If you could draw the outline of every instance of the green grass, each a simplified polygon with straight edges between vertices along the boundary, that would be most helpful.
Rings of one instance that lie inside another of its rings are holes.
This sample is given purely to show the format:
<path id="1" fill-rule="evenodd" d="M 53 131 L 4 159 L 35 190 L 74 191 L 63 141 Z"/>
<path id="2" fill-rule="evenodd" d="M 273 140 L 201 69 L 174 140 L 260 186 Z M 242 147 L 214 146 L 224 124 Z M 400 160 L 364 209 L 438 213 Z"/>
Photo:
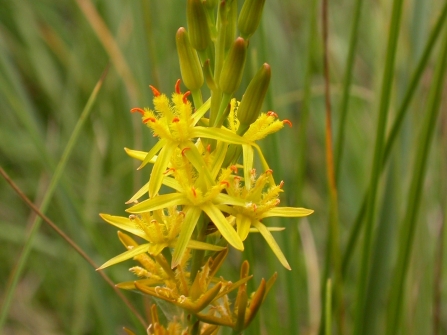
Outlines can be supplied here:
<path id="1" fill-rule="evenodd" d="M 445 57 L 447 34 L 447 5 L 439 0 L 402 2 L 400 22 L 392 17 L 393 1 L 371 2 L 349 0 L 329 1 L 329 57 L 334 149 L 337 182 L 343 298 L 338 300 L 333 257 L 327 257 L 330 205 L 325 154 L 325 110 L 320 1 L 267 1 L 262 24 L 250 42 L 244 86 L 264 61 L 272 66 L 272 78 L 265 107 L 294 124 L 262 142 L 265 153 L 277 178 L 285 182 L 282 204 L 312 208 L 316 212 L 307 219 L 266 222 L 287 227 L 286 232 L 275 234 L 293 270 L 285 271 L 259 236 L 251 236 L 243 257 L 249 258 L 255 278 L 252 289 L 277 270 L 279 275 L 275 286 L 246 334 L 338 334 L 341 328 L 345 334 L 442 334 L 446 332 L 446 255 L 447 153 Z M 126 200 L 149 178 L 149 168 L 136 172 L 136 163 L 125 154 L 123 147 L 146 150 L 155 141 L 129 109 L 151 105 L 152 95 L 148 84 L 170 93 L 180 73 L 175 46 L 175 31 L 186 24 L 184 1 L 154 1 L 26 0 L 2 4 L 0 11 L 0 164 L 25 194 L 99 265 L 122 251 L 114 229 L 99 219 L 98 212 L 123 214 Z M 37 225 L 35 216 L 4 180 L 0 180 L 0 334 L 117 334 L 124 325 L 143 334 L 144 328 L 111 288 L 64 240 L 45 224 Z M 104 270 L 115 283 L 131 279 L 130 262 Z M 80 119 L 95 86 L 109 63 L 111 67 L 85 119 Z M 230 278 L 237 278 L 242 255 L 232 251 L 226 267 Z M 140 295 L 124 292 L 143 315 L 150 301 Z M 394 21 L 395 47 L 387 41 Z M 331 327 L 318 328 L 320 320 L 330 320 Z M 332 297 L 323 291 L 327 284 L 330 276 Z M 15 277 L 17 265 L 24 267 Z"/>

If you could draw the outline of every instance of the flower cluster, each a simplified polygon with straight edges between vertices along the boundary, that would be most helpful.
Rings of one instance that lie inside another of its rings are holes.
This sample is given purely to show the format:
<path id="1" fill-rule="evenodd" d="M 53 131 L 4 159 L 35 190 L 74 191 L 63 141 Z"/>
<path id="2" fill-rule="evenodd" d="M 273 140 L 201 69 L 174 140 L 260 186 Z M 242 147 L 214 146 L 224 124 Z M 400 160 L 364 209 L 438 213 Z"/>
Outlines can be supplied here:
<path id="1" fill-rule="evenodd" d="M 223 1 L 218 7 L 215 1 L 187 0 L 189 34 L 184 27 L 177 32 L 176 40 L 183 80 L 189 91 L 182 93 L 179 79 L 170 98 L 150 85 L 153 93 L 153 108 L 134 108 L 130 111 L 141 114 L 142 121 L 159 141 L 147 152 L 125 149 L 128 155 L 140 161 L 139 169 L 152 165 L 149 181 L 129 200 L 128 217 L 100 214 L 105 221 L 142 239 L 145 243 L 139 243 L 122 231 L 117 234 L 127 250 L 104 264 L 99 269 L 133 258 L 141 264 L 130 269 L 139 279 L 119 284 L 120 288 L 135 290 L 170 303 L 182 312 L 175 316 L 166 328 L 160 324 L 156 307 L 152 308 L 151 334 L 216 334 L 219 326 L 231 327 L 236 334 L 245 329 L 253 319 L 276 278 L 276 274 L 268 281 L 262 280 L 257 290 L 251 296 L 247 292 L 247 283 L 251 278 L 248 261 L 242 263 L 239 281 L 233 282 L 216 275 L 231 247 L 242 251 L 249 233 L 260 233 L 283 266 L 290 270 L 290 266 L 271 233 L 284 228 L 267 226 L 264 221 L 271 217 L 302 217 L 313 213 L 310 209 L 278 206 L 284 182 L 277 184 L 257 142 L 267 136 L 291 124 L 289 120 L 280 120 L 275 112 L 260 113 L 270 79 L 270 65 L 263 64 L 249 84 L 240 103 L 233 96 L 241 81 L 249 38 L 256 29 L 264 1 L 246 0 L 237 21 L 237 1 Z M 210 91 L 210 98 L 203 103 L 201 87 L 205 80 Z M 235 33 L 236 21 L 242 36 L 233 41 L 228 39 L 233 28 Z M 209 24 L 216 6 L 218 15 L 215 26 Z M 254 168 L 255 155 L 261 163 L 260 174 Z M 229 293 L 237 289 L 236 298 L 231 304 Z"/>

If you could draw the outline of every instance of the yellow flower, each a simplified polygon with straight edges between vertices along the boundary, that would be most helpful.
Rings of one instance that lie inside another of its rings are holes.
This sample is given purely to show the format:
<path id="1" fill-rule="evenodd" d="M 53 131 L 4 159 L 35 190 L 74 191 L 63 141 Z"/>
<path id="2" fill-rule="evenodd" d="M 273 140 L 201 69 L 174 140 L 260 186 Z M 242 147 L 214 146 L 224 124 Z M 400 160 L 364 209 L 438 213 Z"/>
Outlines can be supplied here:
<path id="1" fill-rule="evenodd" d="M 163 94 L 151 86 L 154 96 L 154 111 L 150 109 L 133 108 L 131 112 L 138 112 L 142 114 L 142 120 L 153 132 L 154 136 L 161 138 L 145 156 L 142 163 L 139 168 L 140 169 L 152 160 L 158 154 L 154 164 L 149 182 L 148 189 L 150 198 L 157 195 L 163 181 L 164 173 L 168 167 L 169 162 L 176 149 L 186 150 L 186 155 L 193 165 L 199 170 L 203 168 L 203 163 L 193 140 L 197 138 L 207 138 L 222 141 L 233 144 L 249 144 L 248 141 L 228 130 L 224 128 L 216 128 L 197 126 L 197 124 L 208 110 L 210 106 L 210 100 L 204 103 L 197 111 L 193 112 L 192 106 L 188 99 L 189 91 L 184 94 L 180 93 L 180 81 L 177 81 L 175 94 L 173 93 L 171 101 Z"/>
<path id="2" fill-rule="evenodd" d="M 290 270 L 291 269 L 284 255 L 269 230 L 261 221 L 266 218 L 271 217 L 301 217 L 309 215 L 314 211 L 309 209 L 294 207 L 276 207 L 280 203 L 279 196 L 282 191 L 283 181 L 278 185 L 275 184 L 272 177 L 272 170 L 268 170 L 257 178 L 253 169 L 250 177 L 252 186 L 248 189 L 241 185 L 241 177 L 234 176 L 227 189 L 228 196 L 232 197 L 235 203 L 238 199 L 243 201 L 244 206 L 235 205 L 231 206 L 225 205 L 218 205 L 219 210 L 230 214 L 235 218 L 238 234 L 242 241 L 246 239 L 251 227 L 254 227 L 265 239 L 283 266 Z"/>

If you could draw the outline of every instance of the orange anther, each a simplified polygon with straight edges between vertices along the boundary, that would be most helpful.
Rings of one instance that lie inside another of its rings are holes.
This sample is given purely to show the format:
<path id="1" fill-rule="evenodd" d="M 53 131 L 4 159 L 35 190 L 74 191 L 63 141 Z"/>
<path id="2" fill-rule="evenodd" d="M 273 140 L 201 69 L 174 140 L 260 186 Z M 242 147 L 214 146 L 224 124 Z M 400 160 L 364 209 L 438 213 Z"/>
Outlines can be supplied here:
<path id="1" fill-rule="evenodd" d="M 256 204 L 252 204 L 253 210 L 256 211 L 257 209 L 257 205 Z"/>
<path id="2" fill-rule="evenodd" d="M 141 108 L 133 108 L 129 111 L 132 113 L 137 112 L 143 115 L 144 115 L 144 110 Z"/>
<path id="3" fill-rule="evenodd" d="M 148 121 L 155 122 L 156 120 L 156 119 L 152 117 L 151 117 L 144 119 L 143 122 L 144 123 L 150 122 Z"/>
<path id="4" fill-rule="evenodd" d="M 230 170 L 234 172 L 235 173 L 239 172 L 238 171 L 238 169 L 236 165 L 231 165 L 230 168 Z"/>
<path id="5" fill-rule="evenodd" d="M 280 188 L 282 188 L 284 184 L 284 181 L 281 181 L 279 185 Z"/>
<path id="6" fill-rule="evenodd" d="M 161 94 L 156 88 L 151 85 L 148 86 L 151 88 L 151 89 L 155 97 L 157 97 L 161 95 Z"/>
<path id="7" fill-rule="evenodd" d="M 175 91 L 177 94 L 181 94 L 180 87 L 181 80 L 179 78 L 176 82 L 175 87 Z"/>
<path id="8" fill-rule="evenodd" d="M 195 197 L 197 197 L 197 195 L 196 191 L 194 187 L 191 188 L 191 189 L 194 196 Z"/>
<path id="9" fill-rule="evenodd" d="M 286 119 L 282 121 L 284 124 L 288 124 L 290 126 L 288 127 L 292 127 L 292 125 L 291 121 L 290 121 Z"/>
<path id="10" fill-rule="evenodd" d="M 162 173 L 165 174 L 166 174 L 170 172 L 174 172 L 176 170 L 173 168 L 169 168 L 164 172 Z"/>
<path id="11" fill-rule="evenodd" d="M 272 169 L 268 169 L 268 171 L 267 169 L 265 173 L 268 174 L 273 174 L 273 170 Z"/>
<path id="12" fill-rule="evenodd" d="M 275 206 L 276 206 L 280 203 L 280 199 L 276 199 L 276 203 Z"/>
<path id="13" fill-rule="evenodd" d="M 181 120 L 177 117 L 174 117 L 172 121 L 174 123 L 176 123 L 180 121 Z"/>
<path id="14" fill-rule="evenodd" d="M 211 151 L 211 148 L 210 144 L 208 144 L 206 149 L 208 153 Z"/>
<path id="15" fill-rule="evenodd" d="M 268 117 L 269 116 L 272 116 L 277 118 L 278 116 L 275 112 L 271 111 L 267 112 Z"/>
<path id="16" fill-rule="evenodd" d="M 188 101 L 187 98 L 191 93 L 192 92 L 188 91 L 183 95 L 183 102 L 185 105 Z"/>
<path id="17" fill-rule="evenodd" d="M 156 223 L 158 222 L 154 219 L 149 222 L 153 224 Z"/>
<path id="18" fill-rule="evenodd" d="M 226 187 L 229 187 L 230 185 L 228 181 L 223 181 L 219 183 L 222 184 L 226 184 Z"/>
<path id="19" fill-rule="evenodd" d="M 179 215 L 183 215 L 184 218 L 186 216 L 184 212 L 182 211 L 181 211 L 177 214 Z"/>
<path id="20" fill-rule="evenodd" d="M 234 178 L 233 179 L 238 182 L 242 179 L 241 178 L 240 176 L 234 176 Z"/>
<path id="21" fill-rule="evenodd" d="M 184 156 L 186 151 L 188 150 L 192 150 L 191 149 L 187 147 L 183 149 L 182 148 L 181 154 L 182 152 L 182 156 Z"/>

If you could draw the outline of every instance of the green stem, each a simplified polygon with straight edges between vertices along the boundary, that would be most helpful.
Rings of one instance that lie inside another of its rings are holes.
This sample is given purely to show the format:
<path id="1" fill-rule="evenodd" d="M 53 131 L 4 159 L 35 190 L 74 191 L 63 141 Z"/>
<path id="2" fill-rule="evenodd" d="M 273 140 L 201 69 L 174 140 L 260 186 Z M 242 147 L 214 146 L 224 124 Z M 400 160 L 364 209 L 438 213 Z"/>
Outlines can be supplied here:
<path id="1" fill-rule="evenodd" d="M 447 3 L 446 3 L 436 23 L 424 49 L 423 53 L 412 76 L 411 81 L 401 105 L 398 111 L 397 116 L 392 126 L 385 146 L 384 155 L 382 166 L 382 170 L 387 162 L 395 141 L 403 123 L 403 120 L 407 114 L 409 105 L 415 95 L 414 93 L 421 78 L 424 70 L 428 62 L 429 57 L 437 39 L 447 18 Z M 351 257 L 354 253 L 355 246 L 359 236 L 363 219 L 366 212 L 368 192 L 368 189 L 364 195 L 362 204 L 354 222 L 345 251 L 342 264 L 342 270 L 343 274 L 345 276 Z"/>
<path id="2" fill-rule="evenodd" d="M 386 334 L 390 335 L 398 333 L 401 322 L 402 314 L 402 308 L 404 301 L 404 289 L 413 245 L 413 241 L 421 199 L 423 192 L 423 184 L 431 142 L 436 126 L 436 122 L 440 108 L 444 78 L 447 66 L 447 28 L 445 31 L 445 38 L 438 64 L 434 72 L 433 84 L 429 93 L 427 113 L 422 128 L 419 145 L 416 155 L 413 175 L 408 198 L 406 214 L 402 224 L 398 254 L 395 271 L 392 277 L 392 282 L 390 300 L 387 322 Z"/>
<path id="3" fill-rule="evenodd" d="M 340 105 L 340 120 L 335 152 L 335 166 L 336 180 L 339 180 L 340 167 L 343 153 L 346 119 L 348 113 L 349 107 L 350 90 L 354 65 L 354 60 L 357 42 L 358 31 L 361 14 L 362 4 L 363 6 L 363 0 L 357 0 L 355 6 L 349 48 L 346 64 L 346 72 L 344 80 L 342 98 Z"/>
<path id="4" fill-rule="evenodd" d="M 379 180 L 383 159 L 385 133 L 391 94 L 391 86 L 395 62 L 399 29 L 401 20 L 403 0 L 395 0 L 393 6 L 387 50 L 384 72 L 382 80 L 382 87 L 376 136 L 376 140 L 369 189 L 368 202 L 366 216 L 364 241 L 361 259 L 361 266 L 357 288 L 357 303 L 354 328 L 354 333 L 359 335 L 363 333 L 364 320 L 366 303 L 365 299 L 370 265 L 371 246 L 373 238 L 373 232 L 375 213 L 376 198 Z"/>
<path id="5" fill-rule="evenodd" d="M 195 109 L 197 109 L 201 107 L 203 105 L 202 94 L 200 89 L 196 90 L 193 90 L 191 93 L 193 100 Z"/>

